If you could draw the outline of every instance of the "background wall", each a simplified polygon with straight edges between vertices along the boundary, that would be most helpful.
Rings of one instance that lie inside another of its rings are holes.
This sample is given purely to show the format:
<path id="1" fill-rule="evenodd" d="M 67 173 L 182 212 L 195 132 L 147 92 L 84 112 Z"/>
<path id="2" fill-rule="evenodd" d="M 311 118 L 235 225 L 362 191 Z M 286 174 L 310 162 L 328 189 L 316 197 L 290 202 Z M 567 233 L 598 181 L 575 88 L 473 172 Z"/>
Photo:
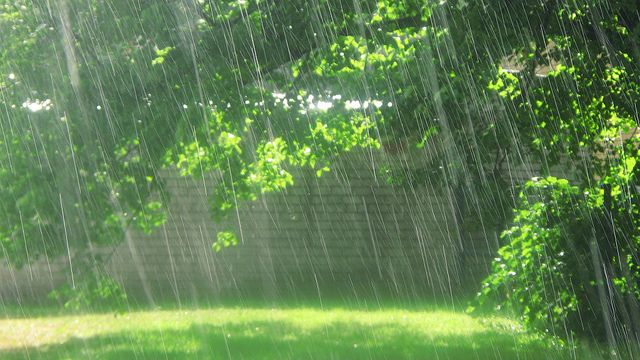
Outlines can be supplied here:
<path id="1" fill-rule="evenodd" d="M 274 298 L 278 297 L 386 295 L 414 297 L 423 296 L 449 300 L 471 281 L 478 281 L 487 273 L 497 245 L 498 230 L 493 228 L 465 228 L 465 219 L 454 219 L 454 194 L 446 187 L 427 182 L 410 186 L 392 185 L 387 182 L 387 172 L 424 168 L 431 153 L 412 151 L 360 151 L 337 158 L 333 170 L 319 178 L 312 172 L 294 172 L 295 185 L 280 193 L 266 194 L 254 202 L 240 204 L 238 211 L 219 223 L 214 222 L 208 212 L 207 196 L 215 182 L 212 176 L 196 179 L 181 177 L 176 171 L 166 170 L 163 174 L 171 197 L 168 221 L 151 235 L 131 230 L 124 241 L 111 256 L 108 270 L 126 289 L 132 298 L 152 302 L 163 299 L 188 300 L 207 300 L 229 296 Z M 55 286 L 69 277 L 68 258 L 42 259 L 19 270 L 0 265 L 0 298 L 1 302 L 30 301 L 44 298 Z M 223 230 L 235 231 L 240 241 L 240 245 L 216 252 L 211 249 L 217 233 Z M 513 185 L 536 174 L 536 166 L 513 167 Z"/>

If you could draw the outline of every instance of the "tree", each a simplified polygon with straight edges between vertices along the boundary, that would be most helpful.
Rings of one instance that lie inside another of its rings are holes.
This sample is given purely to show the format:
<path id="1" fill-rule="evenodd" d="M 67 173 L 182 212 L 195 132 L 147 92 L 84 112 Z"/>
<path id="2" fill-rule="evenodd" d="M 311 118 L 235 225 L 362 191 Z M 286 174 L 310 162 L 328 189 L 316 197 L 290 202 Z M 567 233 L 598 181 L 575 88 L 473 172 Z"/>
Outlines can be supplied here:
<path id="1" fill-rule="evenodd" d="M 516 209 L 512 227 L 502 234 L 504 245 L 493 265 L 493 273 L 484 283 L 481 298 L 498 297 L 500 303 L 520 313 L 528 324 L 564 337 L 571 337 L 574 332 L 590 334 L 633 349 L 639 340 L 638 245 L 637 189 L 638 125 L 638 35 L 640 31 L 637 1 L 588 1 L 568 2 L 546 1 L 521 4 L 495 2 L 495 10 L 510 14 L 507 21 L 484 21 L 478 26 L 492 32 L 504 25 L 499 45 L 478 41 L 480 47 L 502 46 L 513 51 L 513 60 L 519 71 L 501 70 L 488 87 L 507 100 L 509 114 L 515 121 L 519 134 L 547 169 L 561 159 L 570 160 L 574 176 L 573 185 L 566 180 L 553 178 L 535 179 L 525 185 Z M 478 19 L 471 6 L 470 18 Z M 474 10 L 491 15 L 479 6 Z"/>

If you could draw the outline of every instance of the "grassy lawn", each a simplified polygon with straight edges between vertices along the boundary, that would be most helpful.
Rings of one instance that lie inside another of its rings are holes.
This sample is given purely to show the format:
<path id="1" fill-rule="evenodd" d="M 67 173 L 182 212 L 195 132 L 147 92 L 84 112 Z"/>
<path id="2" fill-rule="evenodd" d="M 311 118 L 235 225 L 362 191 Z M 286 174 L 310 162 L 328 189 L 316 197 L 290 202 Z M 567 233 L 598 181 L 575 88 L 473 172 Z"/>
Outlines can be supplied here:
<path id="1" fill-rule="evenodd" d="M 585 348 L 572 349 L 555 347 L 542 337 L 524 333 L 516 323 L 507 319 L 494 317 L 473 317 L 457 312 L 437 310 L 426 311 L 393 309 L 364 310 L 337 308 L 323 310 L 316 308 L 243 308 L 222 307 L 203 310 L 165 310 L 128 312 L 122 315 L 107 314 L 65 315 L 37 317 L 10 317 L 0 320 L 0 359 L 254 359 L 542 359 L 597 359 Z"/>

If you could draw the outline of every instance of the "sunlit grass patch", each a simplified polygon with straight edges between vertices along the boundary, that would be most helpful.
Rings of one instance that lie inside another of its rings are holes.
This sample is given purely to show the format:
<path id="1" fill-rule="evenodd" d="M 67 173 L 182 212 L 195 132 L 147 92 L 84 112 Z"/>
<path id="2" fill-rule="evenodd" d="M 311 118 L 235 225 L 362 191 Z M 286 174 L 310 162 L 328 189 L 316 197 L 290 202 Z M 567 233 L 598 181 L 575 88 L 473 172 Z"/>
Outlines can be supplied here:
<path id="1" fill-rule="evenodd" d="M 414 311 L 395 309 L 369 311 L 337 308 L 328 310 L 309 308 L 272 309 L 266 308 L 226 308 L 200 310 L 165 310 L 132 312 L 117 316 L 110 314 L 97 314 L 0 320 L 0 359 L 68 359 L 89 358 L 108 359 L 219 358 L 250 359 L 437 359 L 509 359 L 572 358 L 572 351 L 567 347 L 557 347 L 543 337 L 526 333 L 516 322 L 500 317 L 474 317 L 451 311 Z"/>

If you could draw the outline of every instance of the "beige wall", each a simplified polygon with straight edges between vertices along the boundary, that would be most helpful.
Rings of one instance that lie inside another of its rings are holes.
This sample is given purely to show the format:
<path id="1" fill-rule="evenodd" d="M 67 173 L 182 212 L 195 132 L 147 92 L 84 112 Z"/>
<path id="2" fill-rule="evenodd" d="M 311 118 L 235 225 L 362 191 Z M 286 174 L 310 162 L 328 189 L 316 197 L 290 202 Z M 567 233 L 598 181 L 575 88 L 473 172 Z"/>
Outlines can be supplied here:
<path id="1" fill-rule="evenodd" d="M 421 167 L 428 153 L 390 155 L 376 151 L 354 153 L 337 159 L 333 170 L 319 178 L 312 173 L 295 173 L 296 184 L 284 192 L 265 195 L 255 202 L 241 204 L 237 216 L 232 215 L 222 223 L 216 224 L 208 214 L 206 195 L 214 181 L 210 178 L 197 180 L 181 177 L 174 171 L 166 171 L 164 175 L 171 198 L 168 221 L 150 236 L 130 231 L 128 239 L 119 246 L 110 261 L 109 270 L 134 298 L 149 301 L 164 299 L 192 300 L 215 298 L 219 296 L 300 296 L 319 293 L 324 296 L 368 294 L 417 295 L 429 294 L 437 298 L 449 298 L 458 287 L 461 276 L 458 236 L 447 191 L 435 185 L 424 184 L 417 187 L 390 186 L 380 175 L 379 167 L 386 163 L 398 167 Z M 29 300 L 48 292 L 69 274 L 63 258 L 48 263 L 44 259 L 19 271 L 4 266 L 0 268 L 0 295 L 5 302 Z M 240 234 L 241 227 L 243 242 L 237 246 L 217 253 L 210 248 L 218 231 L 231 229 Z"/>

